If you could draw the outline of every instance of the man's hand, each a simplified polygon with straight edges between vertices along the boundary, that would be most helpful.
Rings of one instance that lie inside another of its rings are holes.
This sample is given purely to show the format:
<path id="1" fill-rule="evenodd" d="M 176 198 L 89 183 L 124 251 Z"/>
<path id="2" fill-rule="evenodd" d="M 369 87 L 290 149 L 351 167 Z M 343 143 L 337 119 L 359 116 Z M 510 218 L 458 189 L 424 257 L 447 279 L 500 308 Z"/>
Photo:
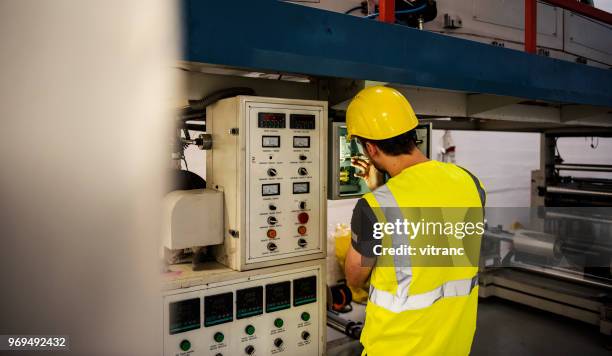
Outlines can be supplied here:
<path id="1" fill-rule="evenodd" d="M 363 158 L 359 157 L 353 157 L 351 160 L 351 165 L 356 168 L 360 169 L 362 172 L 355 173 L 355 175 L 363 179 L 366 183 L 369 189 L 372 191 L 384 184 L 384 179 L 383 174 L 378 171 L 369 161 Z"/>

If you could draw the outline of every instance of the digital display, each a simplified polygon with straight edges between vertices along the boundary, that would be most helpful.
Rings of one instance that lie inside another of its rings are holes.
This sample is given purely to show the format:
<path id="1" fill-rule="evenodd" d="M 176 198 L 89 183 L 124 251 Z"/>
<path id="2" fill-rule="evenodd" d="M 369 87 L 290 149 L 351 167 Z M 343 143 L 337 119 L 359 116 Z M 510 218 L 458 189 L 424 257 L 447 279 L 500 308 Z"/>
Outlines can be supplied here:
<path id="1" fill-rule="evenodd" d="M 169 304 L 169 333 L 172 335 L 200 328 L 200 297 L 191 299 L 175 302 Z"/>
<path id="2" fill-rule="evenodd" d="M 288 281 L 279 283 L 266 285 L 266 313 L 282 310 L 290 308 L 290 291 L 291 283 Z"/>
<path id="3" fill-rule="evenodd" d="M 258 113 L 258 128 L 286 128 L 286 115 L 283 113 Z"/>
<path id="4" fill-rule="evenodd" d="M 251 288 L 239 290 L 236 291 L 236 318 L 241 319 L 253 316 L 263 314 L 263 287 L 261 286 Z"/>
<path id="5" fill-rule="evenodd" d="M 309 148 L 310 146 L 310 137 L 308 136 L 294 136 L 293 139 L 293 147 L 296 148 Z"/>
<path id="6" fill-rule="evenodd" d="M 221 324 L 233 321 L 233 293 L 231 292 L 210 296 L 206 296 L 204 299 L 204 326 L 207 327 Z"/>
<path id="7" fill-rule="evenodd" d="M 279 183 L 275 183 L 273 184 L 263 184 L 262 187 L 262 195 L 265 196 L 271 196 L 280 195 L 280 185 Z"/>
<path id="8" fill-rule="evenodd" d="M 315 130 L 315 115 L 301 114 L 290 114 L 290 129 L 304 129 Z"/>
<path id="9" fill-rule="evenodd" d="M 293 280 L 293 305 L 298 306 L 302 305 L 316 302 L 317 298 L 317 283 L 316 276 L 311 276 L 313 277 L 309 277 Z"/>
<path id="10" fill-rule="evenodd" d="M 309 193 L 309 182 L 296 182 L 298 183 L 293 183 L 293 194 L 304 194 Z"/>
<path id="11" fill-rule="evenodd" d="M 280 136 L 262 136 L 262 147 L 280 147 Z"/>

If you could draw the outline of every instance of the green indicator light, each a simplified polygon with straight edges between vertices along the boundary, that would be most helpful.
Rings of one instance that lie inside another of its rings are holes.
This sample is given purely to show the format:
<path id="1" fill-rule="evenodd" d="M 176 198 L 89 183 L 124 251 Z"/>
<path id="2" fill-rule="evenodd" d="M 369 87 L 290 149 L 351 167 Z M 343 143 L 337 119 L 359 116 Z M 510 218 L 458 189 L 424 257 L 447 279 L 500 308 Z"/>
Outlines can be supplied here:
<path id="1" fill-rule="evenodd" d="M 310 319 L 310 314 L 307 312 L 303 312 L 301 315 L 301 319 L 304 321 L 309 321 Z"/>
<path id="2" fill-rule="evenodd" d="M 221 343 L 224 339 L 224 334 L 220 332 L 218 332 L 214 334 L 214 339 L 217 343 Z"/>
<path id="3" fill-rule="evenodd" d="M 274 320 L 274 324 L 277 328 L 281 328 L 284 324 L 283 320 L 280 318 L 278 318 Z"/>
<path id="4" fill-rule="evenodd" d="M 245 330 L 246 334 L 251 335 L 253 335 L 255 332 L 255 327 L 251 325 L 247 325 L 249 326 L 246 326 Z"/>
<path id="5" fill-rule="evenodd" d="M 183 351 L 187 351 L 191 348 L 191 344 L 190 341 L 186 340 L 182 340 L 179 345 L 181 350 Z"/>

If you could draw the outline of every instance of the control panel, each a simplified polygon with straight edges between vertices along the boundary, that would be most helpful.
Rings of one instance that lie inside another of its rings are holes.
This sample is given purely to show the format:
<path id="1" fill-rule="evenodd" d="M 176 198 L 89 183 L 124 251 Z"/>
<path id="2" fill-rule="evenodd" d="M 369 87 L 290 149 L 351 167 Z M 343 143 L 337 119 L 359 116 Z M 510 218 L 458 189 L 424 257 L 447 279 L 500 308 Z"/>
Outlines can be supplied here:
<path id="1" fill-rule="evenodd" d="M 237 270 L 244 270 L 277 264 L 325 257 L 326 183 L 327 106 L 326 102 L 250 97 L 238 97 L 223 100 L 210 107 L 207 113 L 207 123 L 212 129 L 214 144 L 207 157 L 207 176 L 210 187 L 224 191 L 226 207 L 226 228 L 225 245 L 223 249 L 217 249 L 218 260 Z"/>
<path id="2" fill-rule="evenodd" d="M 342 122 L 335 122 L 330 126 L 329 145 L 330 149 L 329 166 L 330 173 L 328 177 L 329 194 L 328 198 L 332 200 L 341 199 L 352 199 L 357 198 L 370 191 L 364 180 L 360 178 L 357 174 L 362 171 L 352 166 L 351 161 L 353 157 L 366 157 L 364 150 L 360 143 L 357 139 L 346 140 L 347 132 L 346 123 Z M 416 145 L 419 150 L 428 157 L 431 158 L 431 145 L 432 129 L 431 124 L 420 124 L 415 129 L 417 138 Z"/>
<path id="3" fill-rule="evenodd" d="M 216 276 L 217 281 L 185 289 L 168 292 L 164 298 L 164 355 L 170 356 L 203 355 L 221 356 L 226 355 L 285 355 L 290 356 L 309 355 L 323 355 L 325 347 L 324 283 L 325 279 L 324 264 L 325 260 L 318 260 L 284 266 L 244 272 L 229 271 L 226 275 Z"/>

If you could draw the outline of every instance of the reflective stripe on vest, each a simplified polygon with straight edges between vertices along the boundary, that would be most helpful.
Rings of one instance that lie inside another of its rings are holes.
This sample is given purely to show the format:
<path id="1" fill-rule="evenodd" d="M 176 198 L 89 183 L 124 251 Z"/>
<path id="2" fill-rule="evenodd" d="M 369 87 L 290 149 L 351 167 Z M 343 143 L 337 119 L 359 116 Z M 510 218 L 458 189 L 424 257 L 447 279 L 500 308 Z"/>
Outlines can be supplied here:
<path id="1" fill-rule="evenodd" d="M 478 274 L 470 279 L 448 281 L 437 288 L 428 292 L 414 295 L 394 295 L 385 291 L 379 290 L 370 285 L 369 301 L 383 308 L 395 313 L 399 313 L 404 311 L 421 309 L 429 307 L 442 298 L 468 296 L 478 283 Z M 398 294 L 400 292 L 398 287 Z"/>
<path id="2" fill-rule="evenodd" d="M 378 218 L 379 222 L 390 222 L 392 223 L 398 220 L 401 221 L 404 219 L 403 215 L 392 193 L 385 184 L 372 192 L 384 216 L 379 216 L 377 209 L 373 209 Z M 407 291 L 407 289 L 412 277 L 411 259 L 409 255 L 393 255 L 398 290 L 405 288 Z M 403 246 L 408 246 L 410 241 L 404 236 L 394 234 L 390 235 L 393 248 L 400 248 Z"/>

